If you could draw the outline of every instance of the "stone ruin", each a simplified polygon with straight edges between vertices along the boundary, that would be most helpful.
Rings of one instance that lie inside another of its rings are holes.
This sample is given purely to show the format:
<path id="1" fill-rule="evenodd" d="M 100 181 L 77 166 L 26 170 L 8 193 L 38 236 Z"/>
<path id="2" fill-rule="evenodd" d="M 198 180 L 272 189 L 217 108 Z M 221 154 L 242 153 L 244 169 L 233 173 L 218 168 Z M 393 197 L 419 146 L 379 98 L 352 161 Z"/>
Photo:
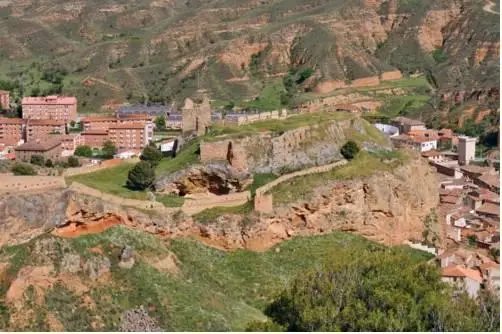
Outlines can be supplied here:
<path id="1" fill-rule="evenodd" d="M 204 95 L 201 103 L 195 103 L 192 99 L 188 98 L 185 101 L 185 103 L 182 109 L 182 130 L 184 134 L 192 133 L 196 133 L 197 135 L 201 135 L 205 134 L 207 127 L 211 125 L 211 109 L 209 99 L 207 95 Z"/>

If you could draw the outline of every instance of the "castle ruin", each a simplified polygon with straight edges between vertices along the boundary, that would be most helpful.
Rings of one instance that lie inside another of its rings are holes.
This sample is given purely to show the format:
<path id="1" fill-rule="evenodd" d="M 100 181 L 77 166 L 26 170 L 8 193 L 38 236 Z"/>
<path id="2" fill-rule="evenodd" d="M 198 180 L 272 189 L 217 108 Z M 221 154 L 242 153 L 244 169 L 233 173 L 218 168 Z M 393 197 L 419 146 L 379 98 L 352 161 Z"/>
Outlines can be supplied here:
<path id="1" fill-rule="evenodd" d="M 182 127 L 183 133 L 190 133 L 194 132 L 198 135 L 202 135 L 205 134 L 207 128 L 211 123 L 211 109 L 208 96 L 204 95 L 200 104 L 196 103 L 189 98 L 186 99 L 184 105 L 182 109 L 182 114 L 183 122 Z"/>

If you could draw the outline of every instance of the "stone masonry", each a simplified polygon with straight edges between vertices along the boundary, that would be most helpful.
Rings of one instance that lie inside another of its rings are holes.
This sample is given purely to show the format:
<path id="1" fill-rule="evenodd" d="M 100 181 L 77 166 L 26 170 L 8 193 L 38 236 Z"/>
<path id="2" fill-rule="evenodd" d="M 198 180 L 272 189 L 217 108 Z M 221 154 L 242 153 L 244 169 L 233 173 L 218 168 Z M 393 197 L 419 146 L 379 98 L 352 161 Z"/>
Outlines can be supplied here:
<path id="1" fill-rule="evenodd" d="M 201 104 L 198 104 L 188 98 L 185 101 L 184 107 L 182 109 L 183 124 L 182 127 L 183 133 L 189 133 L 194 132 L 198 135 L 202 135 L 205 133 L 206 129 L 211 123 L 211 109 L 208 96 L 204 95 L 203 99 Z"/>

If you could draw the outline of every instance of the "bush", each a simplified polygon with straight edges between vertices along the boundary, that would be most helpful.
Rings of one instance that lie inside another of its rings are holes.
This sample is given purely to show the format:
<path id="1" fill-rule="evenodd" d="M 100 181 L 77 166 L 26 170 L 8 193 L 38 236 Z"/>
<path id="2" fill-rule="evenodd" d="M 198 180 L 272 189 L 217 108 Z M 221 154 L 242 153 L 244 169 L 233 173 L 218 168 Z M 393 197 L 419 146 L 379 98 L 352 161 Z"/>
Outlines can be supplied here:
<path id="1" fill-rule="evenodd" d="M 92 157 L 93 153 L 93 152 L 90 146 L 84 145 L 77 147 L 74 153 L 77 156 L 88 157 Z"/>
<path id="2" fill-rule="evenodd" d="M 286 290 L 267 307 L 265 312 L 275 324 L 281 326 L 287 331 L 465 331 L 494 331 L 500 326 L 498 300 L 494 298 L 481 298 L 479 305 L 465 293 L 453 298 L 452 290 L 442 282 L 440 274 L 434 266 L 424 263 L 418 264 L 406 255 L 377 249 L 357 255 L 348 254 L 338 258 L 321 268 L 305 273 L 292 282 Z M 268 323 L 258 324 L 253 322 L 248 329 L 257 331 L 282 328 Z"/>
<path id="3" fill-rule="evenodd" d="M 79 160 L 78 158 L 74 156 L 70 156 L 69 158 L 68 156 L 68 166 L 71 167 L 79 167 L 81 165 Z"/>
<path id="4" fill-rule="evenodd" d="M 145 147 L 140 157 L 141 160 L 150 162 L 151 165 L 155 167 L 158 165 L 162 158 L 162 152 L 152 143 Z"/>
<path id="5" fill-rule="evenodd" d="M 117 150 L 116 146 L 111 141 L 107 140 L 108 141 L 105 141 L 102 149 L 102 153 L 105 158 L 112 158 L 115 154 Z"/>
<path id="6" fill-rule="evenodd" d="M 345 159 L 350 160 L 351 160 L 359 153 L 360 149 L 356 142 L 352 141 L 349 141 L 343 145 L 340 152 Z"/>
<path id="7" fill-rule="evenodd" d="M 30 163 L 36 165 L 40 166 L 44 166 L 45 160 L 43 156 L 39 155 L 32 155 L 30 161 Z"/>
<path id="8" fill-rule="evenodd" d="M 132 170 L 130 170 L 128 174 L 127 187 L 133 190 L 144 190 L 151 186 L 155 178 L 155 170 L 153 166 L 147 161 L 141 161 L 135 165 Z"/>
<path id="9" fill-rule="evenodd" d="M 37 175 L 37 173 L 32 166 L 22 163 L 17 163 L 12 167 L 11 171 L 15 174 L 13 175 Z"/>
<path id="10" fill-rule="evenodd" d="M 54 166 L 54 165 L 51 159 L 47 159 L 45 163 L 45 166 L 49 168 L 55 167 Z"/>
<path id="11" fill-rule="evenodd" d="M 166 125 L 166 121 L 164 116 L 161 115 L 161 116 L 156 117 L 154 122 L 157 130 L 161 130 L 165 129 Z"/>

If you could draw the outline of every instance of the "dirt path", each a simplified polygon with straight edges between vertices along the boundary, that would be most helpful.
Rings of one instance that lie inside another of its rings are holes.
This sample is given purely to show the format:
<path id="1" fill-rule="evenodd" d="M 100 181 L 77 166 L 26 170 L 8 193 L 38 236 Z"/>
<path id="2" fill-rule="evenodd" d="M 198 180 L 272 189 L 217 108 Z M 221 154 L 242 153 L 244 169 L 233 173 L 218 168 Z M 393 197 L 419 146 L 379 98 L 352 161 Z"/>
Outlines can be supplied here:
<path id="1" fill-rule="evenodd" d="M 496 5 L 496 3 L 492 1 L 487 1 L 487 2 L 483 8 L 484 12 L 485 11 L 493 14 L 500 15 L 500 13 L 495 11 L 494 9 Z"/>

